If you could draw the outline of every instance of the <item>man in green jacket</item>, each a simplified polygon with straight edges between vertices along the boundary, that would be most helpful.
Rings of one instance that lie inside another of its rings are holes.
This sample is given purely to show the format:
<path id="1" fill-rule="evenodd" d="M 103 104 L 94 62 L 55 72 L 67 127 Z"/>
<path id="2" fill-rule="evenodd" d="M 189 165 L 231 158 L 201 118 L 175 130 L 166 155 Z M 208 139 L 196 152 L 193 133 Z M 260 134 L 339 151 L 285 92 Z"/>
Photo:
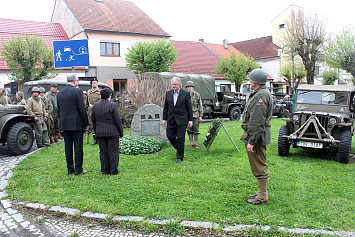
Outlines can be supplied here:
<path id="1" fill-rule="evenodd" d="M 26 110 L 28 115 L 33 118 L 34 122 L 34 126 L 36 142 L 38 148 L 41 148 L 45 146 L 50 146 L 49 141 L 46 123 L 45 122 L 47 118 L 48 114 L 45 109 L 45 107 L 44 103 L 40 97 L 39 96 L 39 88 L 37 87 L 33 87 L 32 90 L 32 95 L 28 100 L 26 106 Z"/>
<path id="2" fill-rule="evenodd" d="M 248 203 L 257 205 L 269 201 L 267 190 L 269 179 L 268 167 L 266 157 L 266 145 L 270 144 L 271 140 L 271 128 L 270 121 L 273 110 L 273 102 L 271 94 L 266 88 L 265 84 L 267 80 L 267 75 L 262 69 L 254 69 L 249 75 L 251 87 L 254 90 L 251 94 L 246 104 L 243 116 L 242 129 L 245 130 L 241 139 L 246 145 L 247 152 L 252 172 L 258 181 L 258 191 L 254 194 L 248 195 L 254 198 L 247 200 Z"/>
<path id="3" fill-rule="evenodd" d="M 59 115 L 58 111 L 57 94 L 57 84 L 51 84 L 50 89 L 45 95 L 45 96 L 51 104 L 52 108 L 52 110 L 50 114 L 51 116 L 50 129 L 49 127 L 50 135 L 50 139 L 54 141 L 52 142 L 57 142 L 60 137 L 59 126 Z"/>

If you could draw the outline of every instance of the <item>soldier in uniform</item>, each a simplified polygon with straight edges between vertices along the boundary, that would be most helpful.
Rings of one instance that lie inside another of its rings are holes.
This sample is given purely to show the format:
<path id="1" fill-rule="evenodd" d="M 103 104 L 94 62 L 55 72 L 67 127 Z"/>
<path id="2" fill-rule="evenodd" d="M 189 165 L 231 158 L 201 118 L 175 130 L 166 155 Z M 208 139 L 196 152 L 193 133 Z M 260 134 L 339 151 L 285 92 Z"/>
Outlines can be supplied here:
<path id="1" fill-rule="evenodd" d="M 191 81 L 187 81 L 186 86 L 187 89 L 190 93 L 192 107 L 193 113 L 193 125 L 190 129 L 188 126 L 187 131 L 189 138 L 190 143 L 189 148 L 194 147 L 198 149 L 198 137 L 200 133 L 199 132 L 199 124 L 202 120 L 203 114 L 203 110 L 202 101 L 200 95 L 195 91 L 194 90 L 194 83 Z"/>
<path id="2" fill-rule="evenodd" d="M 267 75 L 262 69 L 254 69 L 249 75 L 251 87 L 254 90 L 251 94 L 246 104 L 243 116 L 242 128 L 244 131 L 241 140 L 245 143 L 250 164 L 253 175 L 258 179 L 258 191 L 254 194 L 248 195 L 254 198 L 247 200 L 248 203 L 257 205 L 268 201 L 268 194 L 267 190 L 269 179 L 268 167 L 266 157 L 266 145 L 270 144 L 271 140 L 271 128 L 270 121 L 273 110 L 273 103 L 272 96 L 266 88 L 265 84 L 267 80 Z"/>
<path id="3" fill-rule="evenodd" d="M 54 140 L 53 141 L 53 142 L 57 142 L 60 137 L 59 126 L 59 115 L 58 111 L 57 94 L 57 84 L 51 84 L 50 89 L 45 95 L 45 96 L 48 100 L 52 106 L 51 117 L 52 118 L 50 124 L 50 139 Z"/>
<path id="4" fill-rule="evenodd" d="M 12 104 L 12 103 L 11 99 L 7 96 L 6 97 L 5 89 L 3 88 L 1 89 L 0 90 L 0 104 Z"/>
<path id="5" fill-rule="evenodd" d="M 92 114 L 92 106 L 96 103 L 100 101 L 100 90 L 98 86 L 98 81 L 95 77 L 95 79 L 92 79 L 90 83 L 92 87 L 92 88 L 87 91 L 86 106 L 88 109 L 88 115 L 90 126 L 93 134 L 94 142 L 90 145 L 94 145 L 97 144 L 96 136 L 95 131 L 93 128 L 92 119 L 91 120 Z"/>
<path id="6" fill-rule="evenodd" d="M 26 105 L 26 101 L 25 101 L 23 92 L 19 91 L 17 92 L 16 93 L 16 104 L 19 105 Z"/>
<path id="7" fill-rule="evenodd" d="M 47 127 L 47 135 L 45 136 L 49 136 L 50 133 L 50 127 L 52 119 L 51 113 L 52 115 L 53 108 L 51 104 L 47 98 L 45 96 L 45 88 L 41 87 L 39 87 L 39 95 L 43 102 L 45 106 L 45 109 L 47 114 L 46 118 L 47 118 L 45 122 Z M 51 144 L 53 143 L 53 139 L 52 139 L 49 137 L 49 140 Z"/>
<path id="8" fill-rule="evenodd" d="M 28 115 L 33 118 L 34 122 L 35 137 L 36 139 L 37 147 L 40 148 L 46 146 L 50 146 L 49 141 L 47 130 L 47 127 L 45 121 L 47 118 L 48 113 L 47 115 L 45 108 L 45 106 L 42 100 L 39 96 L 39 88 L 37 87 L 33 87 L 32 91 L 32 95 L 28 100 L 26 106 L 26 110 Z"/>

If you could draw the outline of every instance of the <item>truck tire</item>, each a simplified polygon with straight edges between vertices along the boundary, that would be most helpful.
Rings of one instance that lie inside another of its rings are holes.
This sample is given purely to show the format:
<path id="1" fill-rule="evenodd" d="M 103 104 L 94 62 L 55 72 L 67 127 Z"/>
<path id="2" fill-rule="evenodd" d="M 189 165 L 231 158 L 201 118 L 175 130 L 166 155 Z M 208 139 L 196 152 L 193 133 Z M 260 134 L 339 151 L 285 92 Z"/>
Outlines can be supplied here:
<path id="1" fill-rule="evenodd" d="M 288 136 L 290 133 L 288 126 L 281 126 L 279 131 L 278 140 L 278 144 L 277 146 L 278 150 L 278 154 L 281 156 L 288 156 L 289 154 L 290 144 L 287 138 L 281 137 L 285 135 Z"/>
<path id="2" fill-rule="evenodd" d="M 240 109 L 236 106 L 232 107 L 229 111 L 229 117 L 230 121 L 239 121 L 241 117 L 241 113 Z"/>
<path id="3" fill-rule="evenodd" d="M 17 123 L 10 128 L 7 138 L 7 143 L 10 153 L 14 155 L 19 155 L 27 153 L 31 150 L 34 140 L 33 132 L 31 127 L 29 124 L 22 122 L 18 123 Z"/>
<path id="4" fill-rule="evenodd" d="M 338 162 L 346 164 L 349 162 L 349 157 L 351 146 L 352 138 L 349 130 L 342 130 L 340 136 L 340 142 L 338 152 Z"/>

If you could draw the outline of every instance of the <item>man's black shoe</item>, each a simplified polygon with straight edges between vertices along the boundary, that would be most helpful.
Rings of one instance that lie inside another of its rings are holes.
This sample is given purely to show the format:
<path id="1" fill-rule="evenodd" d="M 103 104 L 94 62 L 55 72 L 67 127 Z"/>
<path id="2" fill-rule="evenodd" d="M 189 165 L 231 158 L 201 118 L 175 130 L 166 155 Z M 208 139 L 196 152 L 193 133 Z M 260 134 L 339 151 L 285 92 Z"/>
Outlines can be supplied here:
<path id="1" fill-rule="evenodd" d="M 68 175 L 74 174 L 74 171 L 68 171 Z"/>
<path id="2" fill-rule="evenodd" d="M 183 161 L 182 159 L 178 159 L 177 158 L 176 163 L 179 163 Z"/>
<path id="3" fill-rule="evenodd" d="M 80 172 L 75 171 L 75 175 L 86 174 L 87 172 L 87 170 L 84 170 Z"/>

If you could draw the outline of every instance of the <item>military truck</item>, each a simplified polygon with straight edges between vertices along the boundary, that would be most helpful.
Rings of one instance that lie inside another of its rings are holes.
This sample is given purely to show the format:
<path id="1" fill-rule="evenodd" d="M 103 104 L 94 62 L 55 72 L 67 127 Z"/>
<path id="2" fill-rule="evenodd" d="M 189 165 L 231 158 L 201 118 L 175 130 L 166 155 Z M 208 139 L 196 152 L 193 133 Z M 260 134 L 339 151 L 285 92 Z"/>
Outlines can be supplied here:
<path id="1" fill-rule="evenodd" d="M 297 147 L 320 149 L 331 149 L 337 151 L 337 160 L 342 163 L 348 163 L 354 129 L 353 124 L 354 120 L 355 104 L 354 98 L 355 92 L 355 86 L 315 85 L 301 85 L 297 87 L 294 112 L 287 115 L 283 120 L 286 121 L 286 125 L 282 126 L 279 131 L 278 140 L 278 154 L 281 156 L 289 156 L 290 145 Z"/>
<path id="2" fill-rule="evenodd" d="M 190 74 L 176 73 L 159 73 L 158 77 L 169 80 L 176 76 L 180 78 L 182 82 L 182 88 L 186 89 L 185 88 L 186 81 L 193 81 L 194 85 L 194 90 L 200 94 L 203 106 L 203 112 L 204 116 L 212 118 L 217 117 L 224 117 L 228 118 L 232 121 L 236 120 L 240 120 L 244 107 L 245 101 L 238 97 L 224 92 L 224 87 L 216 85 L 214 77 L 207 75 Z"/>
<path id="3" fill-rule="evenodd" d="M 9 152 L 14 155 L 19 155 L 27 153 L 31 150 L 34 141 L 33 128 L 33 121 L 26 113 L 24 105 L 0 105 L 0 141 L 3 145 L 7 144 Z"/>

